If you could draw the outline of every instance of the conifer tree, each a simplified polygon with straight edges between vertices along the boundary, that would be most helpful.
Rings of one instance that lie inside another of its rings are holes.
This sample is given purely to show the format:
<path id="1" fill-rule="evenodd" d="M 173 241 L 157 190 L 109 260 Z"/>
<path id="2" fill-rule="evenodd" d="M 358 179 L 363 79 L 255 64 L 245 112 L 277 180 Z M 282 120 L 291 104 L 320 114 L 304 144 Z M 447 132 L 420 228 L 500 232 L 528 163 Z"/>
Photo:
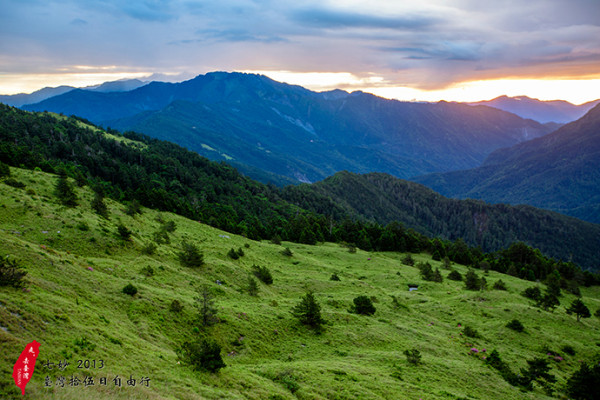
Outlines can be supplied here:
<path id="1" fill-rule="evenodd" d="M 77 206 L 78 199 L 76 194 L 72 185 L 69 181 L 65 170 L 61 168 L 58 172 L 58 179 L 55 186 L 55 194 L 58 198 L 61 204 L 69 207 L 73 207 Z"/>
<path id="2" fill-rule="evenodd" d="M 322 317 L 320 312 L 321 308 L 317 302 L 312 292 L 309 291 L 302 297 L 301 302 L 292 309 L 292 314 L 299 319 L 301 323 L 308 326 L 318 332 L 322 330 L 322 326 L 325 322 Z"/>
<path id="3" fill-rule="evenodd" d="M 574 300 L 571 304 L 566 310 L 567 314 L 576 314 L 577 321 L 579 322 L 581 318 L 587 318 L 591 317 L 591 314 L 587 306 L 586 306 L 579 298 Z"/>

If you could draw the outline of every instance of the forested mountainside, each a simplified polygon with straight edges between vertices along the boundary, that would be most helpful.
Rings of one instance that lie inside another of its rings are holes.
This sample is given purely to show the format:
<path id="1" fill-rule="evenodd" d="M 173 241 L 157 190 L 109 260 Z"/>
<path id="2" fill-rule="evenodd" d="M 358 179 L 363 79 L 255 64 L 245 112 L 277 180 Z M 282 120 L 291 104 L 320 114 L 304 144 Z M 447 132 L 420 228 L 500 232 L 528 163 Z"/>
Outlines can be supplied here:
<path id="1" fill-rule="evenodd" d="M 461 198 L 475 198 L 494 203 L 527 204 L 559 212 L 592 222 L 600 223 L 600 105 L 592 109 L 583 118 L 566 125 L 549 135 L 492 153 L 481 167 L 472 170 L 430 175 L 413 179 L 447 196 Z"/>
<path id="2" fill-rule="evenodd" d="M 220 72 L 206 74 L 178 84 L 154 82 L 132 91 L 105 94 L 77 89 L 24 108 L 29 110 L 49 111 L 82 117 L 102 126 L 115 128 L 121 131 L 132 130 L 179 144 L 211 159 L 232 162 L 258 169 L 293 179 L 297 182 L 311 182 L 323 179 L 342 169 L 361 173 L 380 171 L 404 178 L 429 173 L 477 167 L 494 150 L 549 133 L 552 128 L 494 108 L 442 102 L 436 104 L 403 102 L 388 100 L 360 92 L 348 93 L 341 91 L 318 93 L 300 87 L 280 83 L 259 75 Z"/>
<path id="3" fill-rule="evenodd" d="M 122 201 L 137 201 L 142 205 L 160 210 L 173 212 L 252 239 L 279 239 L 309 243 L 320 241 L 343 241 L 367 250 L 374 249 L 418 252 L 440 250 L 424 233 L 436 232 L 421 221 L 416 212 L 418 203 L 424 203 L 420 210 L 435 208 L 436 199 L 444 200 L 437 194 L 428 199 L 421 198 L 414 201 L 415 215 L 407 220 L 406 226 L 396 223 L 383 225 L 374 221 L 367 212 L 357 213 L 341 209 L 319 209 L 310 204 L 303 204 L 306 209 L 292 203 L 299 201 L 289 195 L 291 188 L 283 191 L 273 186 L 265 185 L 243 176 L 230 166 L 210 161 L 177 145 L 133 133 L 122 135 L 115 131 L 106 132 L 79 119 L 63 117 L 46 113 L 30 113 L 3 105 L 0 109 L 0 161 L 10 165 L 53 172 L 64 170 L 82 185 L 90 185 L 100 193 Z M 585 268 L 594 268 L 597 264 L 587 249 L 597 245 L 596 225 L 567 220 L 567 225 L 551 233 L 566 242 L 562 254 L 553 256 L 566 261 L 578 259 Z M 444 255 L 461 257 L 467 247 L 457 234 L 452 236 L 458 244 L 443 240 Z M 535 219 L 532 215 L 540 213 L 539 226 L 543 226 L 547 213 L 536 211 L 523 218 L 516 212 L 508 229 L 513 232 L 516 226 L 530 225 Z M 527 237 L 524 231 L 513 236 L 504 232 L 497 240 L 497 244 L 508 245 L 511 237 L 534 245 L 535 239 Z M 477 263 L 485 256 L 481 251 L 469 251 L 468 262 Z M 301 195 L 307 201 L 323 201 L 324 195 Z M 568 241 L 574 236 L 578 239 L 580 254 L 574 254 L 573 244 Z M 542 230 L 543 235 L 550 234 Z"/>
<path id="4" fill-rule="evenodd" d="M 575 218 L 529 206 L 511 206 L 504 204 L 489 205 L 482 201 L 449 199 L 420 184 L 398 179 L 387 174 L 375 173 L 360 175 L 347 172 L 342 172 L 315 184 L 285 187 L 282 197 L 301 207 L 321 214 L 341 216 L 347 214 L 384 224 L 394 221 L 398 221 L 426 235 L 453 240 L 463 238 L 470 246 L 479 246 L 487 252 L 505 248 L 515 241 L 523 241 L 551 256 L 575 261 L 593 268 L 600 263 L 600 254 L 597 250 L 600 245 L 600 225 L 582 221 Z"/>

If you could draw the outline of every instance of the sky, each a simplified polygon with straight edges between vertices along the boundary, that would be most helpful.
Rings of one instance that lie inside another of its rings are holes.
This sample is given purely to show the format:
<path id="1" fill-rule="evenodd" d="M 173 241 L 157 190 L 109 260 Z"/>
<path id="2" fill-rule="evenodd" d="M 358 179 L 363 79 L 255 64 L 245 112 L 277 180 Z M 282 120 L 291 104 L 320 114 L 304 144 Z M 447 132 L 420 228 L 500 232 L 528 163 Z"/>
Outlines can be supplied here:
<path id="1" fill-rule="evenodd" d="M 277 80 L 300 85 L 319 91 L 340 88 L 348 91 L 361 90 L 389 98 L 431 101 L 467 101 L 486 100 L 505 94 L 511 96 L 524 95 L 545 100 L 562 99 L 578 104 L 600 97 L 600 0 L 310 0 L 306 1 L 268 0 L 89 0 L 0 0 L 0 94 L 28 93 L 46 86 L 70 85 L 79 87 L 128 78 L 147 80 L 179 81 L 212 71 L 238 71 L 260 73 Z"/>

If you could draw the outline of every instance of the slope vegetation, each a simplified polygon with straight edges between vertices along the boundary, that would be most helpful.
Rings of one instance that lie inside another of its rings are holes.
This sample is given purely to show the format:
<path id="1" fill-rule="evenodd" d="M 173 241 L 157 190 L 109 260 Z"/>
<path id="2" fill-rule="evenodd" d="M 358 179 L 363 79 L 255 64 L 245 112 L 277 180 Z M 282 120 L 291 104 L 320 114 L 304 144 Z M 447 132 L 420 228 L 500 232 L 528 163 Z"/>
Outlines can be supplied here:
<path id="1" fill-rule="evenodd" d="M 125 205 L 106 198 L 107 217 L 100 217 L 90 206 L 95 194 L 86 187 L 75 189 L 78 206 L 61 206 L 54 193 L 57 177 L 43 172 L 11 168 L 11 177 L 25 186 L 19 188 L 0 183 L 0 253 L 14 260 L 27 271 L 23 288 L 0 287 L 0 396 L 4 399 L 23 398 L 11 378 L 12 366 L 26 344 L 36 339 L 41 345 L 37 364 L 25 396 L 38 399 L 322 399 L 396 399 L 400 398 L 447 399 L 546 399 L 566 393 L 568 378 L 579 369 L 580 362 L 596 362 L 598 317 L 578 319 L 564 311 L 576 296 L 564 292 L 554 312 L 540 310 L 519 293 L 536 284 L 492 271 L 486 277 L 490 288 L 482 291 L 466 291 L 464 283 L 445 279 L 440 283 L 422 280 L 418 268 L 402 264 L 406 255 L 395 253 L 348 252 L 347 248 L 328 243 L 315 246 L 286 243 L 281 246 L 236 236 L 169 213 L 144 208 L 133 217 L 124 212 Z M 217 373 L 195 371 L 177 353 L 184 342 L 208 336 L 218 343 L 226 366 Z M 536 378 L 529 389 L 512 386 L 485 359 L 495 350 L 514 372 L 528 369 L 528 360 L 542 360 L 556 380 Z M 290 312 L 308 290 L 314 293 L 327 324 L 320 335 L 300 324 Z M 215 302 L 219 322 L 206 328 L 198 324 L 197 298 L 203 285 Z M 271 270 L 274 281 L 270 286 L 259 282 L 258 296 L 249 295 L 246 284 L 255 264 Z M 195 244 L 203 252 L 204 265 L 194 268 L 183 266 L 178 258 L 183 242 Z M 377 310 L 372 317 L 347 312 L 355 297 L 361 295 L 371 298 Z M 581 288 L 582 301 L 594 312 L 600 307 L 599 287 Z M 411 255 L 416 262 L 428 261 L 446 276 L 449 271 L 425 255 Z M 526 329 L 520 333 L 505 326 L 513 319 L 519 319 Z M 168 241 L 155 242 L 156 232 L 169 225 Z M 420 363 L 411 363 L 403 353 L 415 350 L 421 355 Z M 235 260 L 227 255 L 231 249 L 243 249 L 244 255 Z M 133 297 L 122 292 L 129 283 L 139 290 Z M 508 290 L 492 290 L 492 284 L 501 279 Z M 127 225 L 132 235 L 126 239 L 117 227 Z M 466 267 L 454 265 L 455 269 L 466 276 Z M 291 250 L 292 256 L 281 254 L 284 246 Z M 408 284 L 418 285 L 418 291 L 408 291 Z M 156 243 L 154 251 L 148 251 L 148 243 Z M 329 279 L 335 272 L 340 281 Z"/>

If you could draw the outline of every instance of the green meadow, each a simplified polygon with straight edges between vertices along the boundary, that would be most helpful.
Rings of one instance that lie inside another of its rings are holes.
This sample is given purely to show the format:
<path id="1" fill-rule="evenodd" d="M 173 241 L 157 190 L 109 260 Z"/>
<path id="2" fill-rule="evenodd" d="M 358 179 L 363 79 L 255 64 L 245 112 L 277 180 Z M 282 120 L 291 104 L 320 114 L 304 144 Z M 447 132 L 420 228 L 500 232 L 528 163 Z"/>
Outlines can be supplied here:
<path id="1" fill-rule="evenodd" d="M 32 399 L 489 399 L 535 399 L 566 398 L 565 383 L 582 362 L 596 361 L 600 352 L 600 318 L 593 315 L 580 321 L 564 311 L 576 297 L 563 290 L 559 306 L 551 312 L 542 310 L 520 294 L 528 287 L 545 285 L 502 274 L 475 270 L 489 282 L 487 291 L 466 291 L 464 282 L 446 279 L 450 271 L 428 254 L 412 254 L 416 262 L 428 262 L 445 277 L 442 283 L 423 281 L 417 267 L 402 264 L 406 254 L 353 251 L 339 244 L 324 243 L 313 246 L 285 242 L 277 244 L 249 240 L 173 214 L 144 208 L 142 214 L 128 215 L 123 204 L 105 198 L 109 219 L 97 215 L 90 206 L 94 193 L 87 187 L 77 187 L 78 207 L 62 207 L 53 193 L 57 177 L 41 172 L 11 168 L 11 177 L 25 185 L 22 189 L 0 183 L 0 256 L 16 260 L 27 272 L 23 288 L 0 286 L 0 397 Z M 483 359 L 495 349 L 514 372 L 527 367 L 527 359 L 546 358 L 557 381 L 546 388 L 535 381 L 531 392 L 511 385 Z M 195 371 L 178 354 L 183 342 L 210 336 L 220 345 L 225 367 L 215 373 Z M 12 368 L 24 347 L 35 339 L 41 344 L 35 370 L 24 397 L 13 383 Z M 300 324 L 290 311 L 309 290 L 313 292 L 326 322 L 320 335 Z M 199 326 L 196 300 L 200 286 L 209 285 L 220 322 L 208 327 Z M 204 266 L 193 268 L 182 266 L 178 258 L 183 241 L 197 245 L 204 255 Z M 270 286 L 258 281 L 258 296 L 250 296 L 247 289 L 253 265 L 267 267 L 275 280 Z M 377 310 L 372 317 L 349 312 L 355 296 L 369 296 Z M 600 287 L 581 288 L 582 299 L 593 314 L 600 308 Z M 176 229 L 152 251 L 148 251 L 162 225 L 173 220 Z M 411 364 L 403 352 L 416 348 L 422 356 L 420 364 Z M 516 318 L 526 327 L 523 333 L 507 328 L 505 324 Z M 128 240 L 119 236 L 117 228 L 121 224 L 133 232 Z M 134 296 L 122 292 L 128 283 L 139 289 Z M 245 254 L 236 260 L 227 255 L 232 248 Z M 506 291 L 491 288 L 500 278 L 506 285 Z M 465 326 L 479 333 L 474 338 L 464 334 Z M 468 269 L 461 265 L 451 265 L 464 276 Z M 179 312 L 172 309 L 174 299 L 184 306 Z M 418 290 L 408 291 L 408 284 L 418 285 Z M 291 250 L 292 256 L 281 254 L 285 247 Z M 121 378 L 121 387 L 115 385 L 115 377 Z M 341 280 L 330 280 L 334 272 Z"/>

